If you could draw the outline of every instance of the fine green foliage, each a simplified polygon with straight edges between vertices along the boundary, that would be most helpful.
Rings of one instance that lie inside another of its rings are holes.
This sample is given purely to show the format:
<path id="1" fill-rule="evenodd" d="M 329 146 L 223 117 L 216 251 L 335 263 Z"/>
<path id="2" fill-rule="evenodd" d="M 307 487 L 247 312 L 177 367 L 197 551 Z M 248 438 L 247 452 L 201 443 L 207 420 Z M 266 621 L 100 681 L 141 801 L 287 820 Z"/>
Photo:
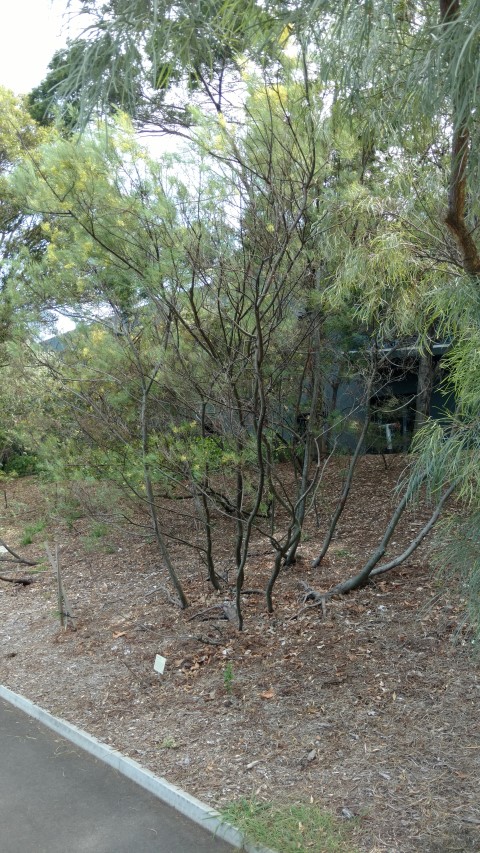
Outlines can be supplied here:
<path id="1" fill-rule="evenodd" d="M 223 672 L 223 682 L 225 690 L 228 695 L 232 693 L 234 677 L 233 666 L 229 660 L 226 665 Z"/>
<path id="2" fill-rule="evenodd" d="M 238 86 L 238 68 L 248 55 L 272 59 L 278 47 L 278 36 L 283 28 L 276 15 L 276 8 L 256 0 L 228 3 L 223 0 L 203 0 L 197 3 L 150 0 L 140 3 L 136 0 L 103 0 L 78 4 L 77 17 L 82 33 L 52 59 L 46 79 L 30 96 L 30 106 L 33 115 L 43 121 L 51 120 L 55 113 L 62 114 L 68 126 L 77 121 L 84 128 L 93 114 L 110 112 L 120 107 L 139 120 L 186 127 L 192 124 L 192 113 L 198 98 L 212 102 L 219 111 L 223 108 L 225 91 L 231 93 L 233 75 Z M 175 93 L 175 103 L 168 96 L 172 88 Z"/>
<path id="3" fill-rule="evenodd" d="M 165 749 L 169 749 L 174 750 L 178 749 L 180 745 L 174 738 L 170 736 L 166 736 L 162 741 L 159 748 Z"/>
<path id="4" fill-rule="evenodd" d="M 115 549 L 105 539 L 108 535 L 111 529 L 111 525 L 109 525 L 104 522 L 95 522 L 91 527 L 87 535 L 84 539 L 84 544 L 87 551 L 94 551 L 100 549 L 104 552 L 109 553 L 113 553 Z"/>
<path id="5" fill-rule="evenodd" d="M 446 581 L 452 573 L 459 577 L 461 583 L 468 602 L 470 620 L 475 636 L 473 643 L 477 645 L 480 637 L 480 611 L 478 604 L 480 597 L 480 512 L 476 509 L 463 518 L 456 515 L 442 523 L 435 536 L 433 551 L 433 558 L 441 573 L 442 582 Z"/>
<path id="6" fill-rule="evenodd" d="M 245 799 L 234 803 L 222 810 L 222 817 L 240 829 L 246 836 L 249 841 L 264 845 L 282 853 L 306 853 L 314 849 L 318 853 L 355 853 L 355 848 L 351 840 L 351 833 L 345 824 L 315 805 L 285 805 L 266 803 Z"/>
<path id="7" fill-rule="evenodd" d="M 90 536 L 94 539 L 98 539 L 102 538 L 108 534 L 109 528 L 107 524 L 100 522 L 93 524 L 90 532 Z"/>
<path id="8" fill-rule="evenodd" d="M 25 546 L 33 543 L 35 536 L 45 530 L 46 526 L 46 520 L 38 520 L 37 522 L 27 525 L 26 526 L 23 534 L 20 540 L 20 545 Z"/>
<path id="9" fill-rule="evenodd" d="M 25 476 L 37 473 L 38 469 L 38 460 L 35 455 L 24 451 L 16 451 L 14 450 L 8 457 L 7 461 L 3 464 L 3 471 L 8 475 L 12 475 Z"/>

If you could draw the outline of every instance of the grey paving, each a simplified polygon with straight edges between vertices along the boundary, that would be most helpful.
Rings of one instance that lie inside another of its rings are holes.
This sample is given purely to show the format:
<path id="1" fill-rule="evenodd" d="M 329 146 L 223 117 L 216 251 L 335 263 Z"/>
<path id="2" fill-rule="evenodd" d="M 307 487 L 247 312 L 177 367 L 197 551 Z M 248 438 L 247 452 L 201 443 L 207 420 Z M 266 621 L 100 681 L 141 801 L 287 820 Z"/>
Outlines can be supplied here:
<path id="1" fill-rule="evenodd" d="M 0 699 L 0 853 L 231 853 L 234 849 L 179 814 L 147 791 L 10 705 Z"/>

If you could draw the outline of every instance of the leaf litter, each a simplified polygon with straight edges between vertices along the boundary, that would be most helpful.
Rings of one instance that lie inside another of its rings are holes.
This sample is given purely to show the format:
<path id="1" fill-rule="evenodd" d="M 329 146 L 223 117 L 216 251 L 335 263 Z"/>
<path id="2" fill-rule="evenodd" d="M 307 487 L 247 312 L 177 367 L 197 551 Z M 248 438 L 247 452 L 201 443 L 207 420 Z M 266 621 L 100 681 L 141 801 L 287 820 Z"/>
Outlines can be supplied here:
<path id="1" fill-rule="evenodd" d="M 327 559 L 317 571 L 309 568 L 322 542 L 322 529 L 309 522 L 296 566 L 282 572 L 275 590 L 275 613 L 267 615 L 261 594 L 244 596 L 245 630 L 241 635 L 224 613 L 224 603 L 231 591 L 210 592 L 203 568 L 183 545 L 173 549 L 192 607 L 182 613 L 171 604 L 166 575 L 153 546 L 132 537 L 128 529 L 113 528 L 108 535 L 108 547 L 84 548 L 90 522 L 88 517 L 54 530 L 62 550 L 63 579 L 76 619 L 77 632 L 60 630 L 55 615 L 56 590 L 52 572 L 45 571 L 29 586 L 0 585 L 0 678 L 3 684 L 87 731 L 215 807 L 252 795 L 259 801 L 282 803 L 313 802 L 344 819 L 355 817 L 354 836 L 358 849 L 372 853 L 442 853 L 480 850 L 480 808 L 477 783 L 480 777 L 479 668 L 464 619 L 464 604 L 455 581 L 443 590 L 428 563 L 428 553 L 423 546 L 401 568 L 352 595 L 330 601 L 325 609 L 303 605 L 302 583 L 321 591 L 346 577 L 377 542 L 391 509 L 393 491 L 403 460 L 391 457 L 386 472 L 380 457 L 365 457 L 356 475 L 353 494 Z M 45 515 L 44 495 L 34 480 L 26 478 L 7 486 L 9 510 L 3 510 L 3 537 L 17 547 L 25 524 Z M 260 540 L 247 566 L 247 588 L 262 589 L 273 561 Z M 395 547 L 403 548 L 428 512 L 420 507 L 399 527 Z M 322 501 L 333 508 L 342 474 L 335 468 L 323 487 Z M 218 554 L 226 553 L 227 532 L 219 521 L 215 534 Z M 44 558 L 41 543 L 35 542 L 22 550 L 28 557 Z M 167 659 L 163 676 L 152 670 L 157 653 Z M 224 678 L 227 662 L 232 676 Z"/>

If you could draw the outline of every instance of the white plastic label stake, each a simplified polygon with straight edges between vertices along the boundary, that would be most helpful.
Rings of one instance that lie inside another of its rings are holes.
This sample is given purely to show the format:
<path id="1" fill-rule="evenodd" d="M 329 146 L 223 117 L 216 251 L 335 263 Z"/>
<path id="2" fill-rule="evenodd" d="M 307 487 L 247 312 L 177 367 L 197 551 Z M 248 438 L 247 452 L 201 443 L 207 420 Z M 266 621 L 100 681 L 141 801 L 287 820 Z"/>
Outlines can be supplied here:
<path id="1" fill-rule="evenodd" d="M 154 670 L 159 673 L 163 674 L 166 662 L 166 658 L 162 656 L 157 654 L 155 659 L 154 666 Z"/>

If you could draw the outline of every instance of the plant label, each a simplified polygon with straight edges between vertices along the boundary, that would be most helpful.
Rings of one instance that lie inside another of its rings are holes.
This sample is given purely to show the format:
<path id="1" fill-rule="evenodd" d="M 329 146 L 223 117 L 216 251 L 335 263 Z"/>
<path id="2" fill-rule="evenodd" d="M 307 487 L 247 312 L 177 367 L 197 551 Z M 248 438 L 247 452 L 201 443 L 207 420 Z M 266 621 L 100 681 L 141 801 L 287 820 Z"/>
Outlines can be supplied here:
<path id="1" fill-rule="evenodd" d="M 166 658 L 158 654 L 157 654 L 155 659 L 154 666 L 154 670 L 159 673 L 163 674 L 166 662 Z"/>

